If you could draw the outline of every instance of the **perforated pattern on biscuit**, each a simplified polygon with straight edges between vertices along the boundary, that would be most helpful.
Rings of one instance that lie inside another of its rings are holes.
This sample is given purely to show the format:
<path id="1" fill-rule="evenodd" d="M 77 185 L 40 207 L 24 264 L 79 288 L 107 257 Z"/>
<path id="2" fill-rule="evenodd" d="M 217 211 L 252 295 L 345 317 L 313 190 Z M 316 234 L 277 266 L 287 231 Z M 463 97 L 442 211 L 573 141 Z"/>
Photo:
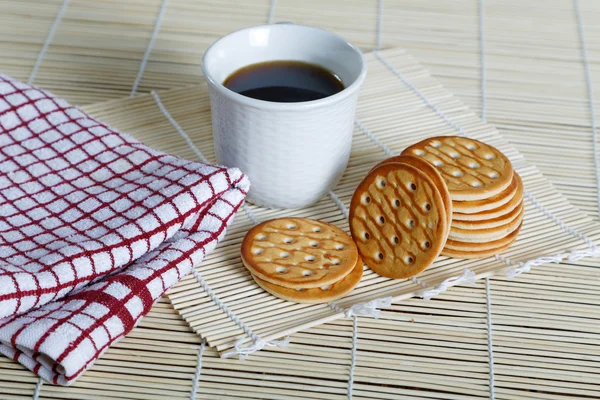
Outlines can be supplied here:
<path id="1" fill-rule="evenodd" d="M 403 163 L 418 169 L 429 177 L 436 186 L 441 196 L 445 206 L 448 226 L 449 229 L 452 219 L 452 202 L 450 196 L 450 194 L 444 179 L 438 170 L 428 162 L 421 158 L 413 155 L 405 154 L 407 155 L 402 155 L 391 157 L 381 162 L 374 167 L 375 168 L 381 165 L 398 162 Z"/>
<path id="2" fill-rule="evenodd" d="M 349 273 L 356 263 L 358 256 L 356 247 L 351 238 L 342 230 L 332 225 L 318 221 L 299 218 L 284 218 L 268 221 L 258 225 L 249 231 L 242 244 L 242 255 L 246 266 L 255 274 L 264 280 L 285 286 L 306 287 L 324 287 L 331 281 L 339 280 Z"/>
<path id="3" fill-rule="evenodd" d="M 513 171 L 511 163 L 500 151 L 484 143 L 472 139 L 454 136 L 428 138 L 408 148 L 402 153 L 422 158 L 438 168 L 446 182 L 451 195 L 486 193 L 487 191 L 491 195 L 499 192 L 511 183 Z"/>
<path id="4" fill-rule="evenodd" d="M 413 167 L 402 164 L 384 164 L 372 170 L 357 189 L 352 200 L 350 217 L 351 231 L 364 262 L 377 273 L 387 277 L 402 278 L 414 275 L 429 265 L 439 253 L 445 241 L 446 219 L 442 198 L 430 179 Z"/>

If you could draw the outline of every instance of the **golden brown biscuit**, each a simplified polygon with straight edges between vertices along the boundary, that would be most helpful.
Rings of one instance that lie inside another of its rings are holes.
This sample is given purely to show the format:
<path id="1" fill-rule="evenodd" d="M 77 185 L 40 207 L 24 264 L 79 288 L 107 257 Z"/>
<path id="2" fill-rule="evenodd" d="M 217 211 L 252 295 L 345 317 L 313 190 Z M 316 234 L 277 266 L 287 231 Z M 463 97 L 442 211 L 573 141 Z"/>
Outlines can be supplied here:
<path id="1" fill-rule="evenodd" d="M 414 276 L 429 266 L 441 252 L 447 237 L 447 218 L 443 200 L 436 186 L 427 174 L 407 164 L 393 163 L 381 165 L 370 172 L 357 187 L 351 202 L 349 219 L 351 232 L 363 261 L 374 271 L 383 276 L 396 279 Z"/>
<path id="2" fill-rule="evenodd" d="M 351 272 L 339 281 L 318 288 L 300 289 L 282 287 L 263 280 L 253 275 L 255 282 L 262 288 L 271 294 L 279 298 L 289 301 L 300 303 L 314 304 L 330 302 L 342 298 L 353 290 L 360 281 L 363 274 L 363 263 L 360 257 Z"/>
<path id="3" fill-rule="evenodd" d="M 475 218 L 485 216 L 481 219 L 488 219 L 491 217 L 485 211 L 504 210 L 510 211 L 518 206 L 523 196 L 523 185 L 520 176 L 515 172 L 510 185 L 502 192 L 487 199 L 474 201 L 453 201 L 453 215 L 456 214 L 455 219 L 462 216 L 462 214 L 472 214 Z M 506 205 L 506 209 L 502 207 Z M 512 204 L 512 209 L 510 208 Z"/>
<path id="4" fill-rule="evenodd" d="M 281 218 L 267 221 L 255 226 L 247 233 L 242 242 L 241 253 L 243 262 L 252 274 L 265 281 L 281 286 L 293 288 L 316 288 L 339 281 L 351 272 L 359 258 L 355 242 L 342 230 L 330 224 L 324 222 L 302 218 Z"/>
<path id="5" fill-rule="evenodd" d="M 381 165 L 397 162 L 406 164 L 414 167 L 427 174 L 428 178 L 430 178 L 436 186 L 439 191 L 445 206 L 448 228 L 449 231 L 452 221 L 453 209 L 449 191 L 447 186 L 440 172 L 432 165 L 419 157 L 408 155 L 399 155 L 387 159 L 381 162 L 374 167 L 375 168 Z"/>
<path id="6" fill-rule="evenodd" d="M 447 184 L 452 200 L 458 201 L 486 199 L 503 191 L 510 185 L 513 174 L 513 168 L 507 157 L 494 147 L 473 139 L 457 136 L 439 136 L 426 139 L 405 149 L 402 153 L 420 157 L 437 167 Z"/>

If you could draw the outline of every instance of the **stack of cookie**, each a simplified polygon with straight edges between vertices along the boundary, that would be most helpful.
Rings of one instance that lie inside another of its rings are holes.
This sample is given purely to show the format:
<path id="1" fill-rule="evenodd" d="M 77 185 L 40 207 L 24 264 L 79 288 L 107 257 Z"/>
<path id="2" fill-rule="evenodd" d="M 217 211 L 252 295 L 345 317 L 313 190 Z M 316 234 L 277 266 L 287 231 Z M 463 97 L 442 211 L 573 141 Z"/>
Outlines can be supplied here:
<path id="1" fill-rule="evenodd" d="M 285 300 L 303 303 L 321 303 L 333 301 L 349 293 L 361 280 L 364 263 L 381 276 L 396 279 L 410 278 L 427 268 L 440 254 L 460 258 L 475 258 L 488 257 L 506 250 L 515 240 L 522 225 L 524 213 L 522 181 L 505 155 L 493 147 L 472 139 L 453 136 L 431 137 L 409 147 L 399 156 L 389 158 L 375 166 L 359 184 L 352 198 L 349 211 L 349 222 L 352 238 L 335 226 L 320 221 L 298 218 L 284 218 L 267 221 L 256 226 L 247 233 L 242 243 L 242 260 L 258 285 L 270 293 Z"/>
<path id="2" fill-rule="evenodd" d="M 325 303 L 341 298 L 350 292 L 359 282 L 363 273 L 363 264 L 352 238 L 339 228 L 324 222 L 302 218 L 281 218 L 267 221 L 257 225 L 248 232 L 243 240 L 241 250 L 242 261 L 260 287 L 277 297 L 290 301 L 301 303 Z"/>
<path id="3" fill-rule="evenodd" d="M 495 148 L 474 139 L 452 136 L 430 138 L 409 147 L 401 154 L 418 157 L 437 167 L 446 184 L 452 200 L 452 219 L 447 241 L 441 255 L 460 258 L 479 258 L 493 256 L 505 250 L 515 241 L 522 224 L 524 214 L 522 181 L 505 155 Z"/>

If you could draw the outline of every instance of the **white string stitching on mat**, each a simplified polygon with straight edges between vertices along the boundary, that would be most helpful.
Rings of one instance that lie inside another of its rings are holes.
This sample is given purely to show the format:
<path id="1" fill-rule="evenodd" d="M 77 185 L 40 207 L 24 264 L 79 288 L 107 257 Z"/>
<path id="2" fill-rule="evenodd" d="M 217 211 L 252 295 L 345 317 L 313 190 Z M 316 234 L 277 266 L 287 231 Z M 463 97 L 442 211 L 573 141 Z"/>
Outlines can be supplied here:
<path id="1" fill-rule="evenodd" d="M 221 357 L 228 358 L 238 355 L 240 359 L 244 359 L 250 354 L 260 350 L 266 346 L 272 346 L 285 347 L 289 342 L 289 337 L 279 340 L 265 341 L 257 335 L 242 321 L 219 299 L 199 273 L 193 268 L 192 273 L 204 290 L 215 304 L 252 339 L 252 345 L 245 347 L 241 347 L 246 338 L 240 338 L 235 344 L 233 349 L 222 354 Z M 195 145 L 187 134 L 174 119 L 162 103 L 158 94 L 154 90 L 151 94 L 160 110 L 167 119 L 184 139 L 188 145 L 203 162 L 208 163 L 205 157 Z M 247 214 L 253 222 L 256 220 L 247 207 L 245 209 Z"/>
<path id="2" fill-rule="evenodd" d="M 529 193 L 525 192 L 524 195 L 544 214 L 564 230 L 574 236 L 579 238 L 587 244 L 593 251 L 597 252 L 597 247 L 595 243 L 589 238 L 585 235 L 571 228 L 565 223 L 557 217 Z"/>
<path id="3" fill-rule="evenodd" d="M 39 377 L 38 382 L 35 388 L 33 395 L 32 400 L 38 400 L 40 394 L 44 381 L 41 377 Z"/>
<path id="4" fill-rule="evenodd" d="M 382 43 L 383 21 L 383 0 L 378 0 L 377 11 L 377 16 L 376 37 L 376 50 L 380 50 L 381 48 Z"/>
<path id="5" fill-rule="evenodd" d="M 27 82 L 30 86 L 32 84 L 37 74 L 39 68 L 41 64 L 57 30 L 68 7 L 70 0 L 64 0 L 55 18 L 40 52 L 39 52 Z"/>
<path id="6" fill-rule="evenodd" d="M 489 379 L 490 400 L 495 400 L 495 382 L 494 363 L 492 323 L 491 302 L 490 283 L 489 276 L 486 280 L 487 318 L 488 347 Z"/>
<path id="7" fill-rule="evenodd" d="M 532 267 L 547 264 L 554 263 L 558 264 L 565 260 L 567 260 L 574 263 L 584 258 L 590 257 L 595 258 L 600 257 L 600 252 L 597 247 L 596 250 L 572 250 L 552 255 L 544 256 L 524 262 L 514 262 L 507 257 L 499 255 L 495 256 L 497 260 L 502 261 L 507 265 L 518 265 L 515 267 L 507 268 L 504 272 L 509 279 L 517 277 L 523 273 L 530 271 Z"/>
<path id="8" fill-rule="evenodd" d="M 475 285 L 476 281 L 474 272 L 465 267 L 462 274 L 458 276 L 448 278 L 436 285 L 419 293 L 419 296 L 426 300 L 430 300 L 434 296 L 446 291 L 450 287 L 462 284 L 468 284 Z"/>
<path id="9" fill-rule="evenodd" d="M 347 218 L 349 217 L 349 213 L 345 205 L 337 195 L 332 191 L 329 191 L 329 196 L 332 200 L 338 207 L 344 216 Z"/>
<path id="10" fill-rule="evenodd" d="M 414 283 L 426 289 L 430 287 L 429 285 L 422 280 L 417 277 L 411 277 L 410 280 Z"/>
<path id="11" fill-rule="evenodd" d="M 598 210 L 600 213 L 600 172 L 598 163 L 598 152 L 596 123 L 595 112 L 594 96 L 592 82 L 591 71 L 587 53 L 587 48 L 585 40 L 583 22 L 581 15 L 579 4 L 579 0 L 574 0 L 574 7 L 577 20 L 579 37 L 581 46 L 581 55 L 584 66 L 588 96 L 588 102 L 590 110 L 590 114 L 592 134 L 592 146 L 593 152 L 594 170 L 597 186 L 597 204 Z"/>
<path id="12" fill-rule="evenodd" d="M 329 307 L 335 311 L 339 313 L 343 313 L 345 318 L 351 318 L 355 316 L 366 316 L 370 315 L 377 319 L 380 315 L 380 308 L 387 307 L 391 306 L 392 300 L 392 296 L 375 299 L 365 302 L 355 304 L 347 309 L 343 309 L 334 303 L 328 303 Z"/>
<path id="13" fill-rule="evenodd" d="M 395 154 L 383 143 L 368 129 L 358 120 L 353 121 L 357 127 L 374 143 L 382 149 L 389 157 L 393 157 Z"/>
<path id="14" fill-rule="evenodd" d="M 351 357 L 351 365 L 349 371 L 347 394 L 349 400 L 352 400 L 353 394 L 354 372 L 356 364 L 357 339 L 358 331 L 358 326 L 357 315 L 370 315 L 377 319 L 380 315 L 380 308 L 390 306 L 392 301 L 392 296 L 376 299 L 366 302 L 356 304 L 345 310 L 334 303 L 327 304 L 335 311 L 339 313 L 343 313 L 345 318 L 353 318 L 353 331 Z M 337 206 L 345 217 L 346 219 L 350 216 L 347 208 L 341 199 L 331 190 L 328 195 Z"/>
<path id="15" fill-rule="evenodd" d="M 398 78 L 408 87 L 416 94 L 420 97 L 425 104 L 430 108 L 451 127 L 459 132 L 462 136 L 468 137 L 468 136 L 463 128 L 458 126 L 452 121 L 436 106 L 432 103 L 410 82 L 394 67 L 385 60 L 377 51 L 373 51 L 373 53 L 378 60 L 384 65 Z"/>
<path id="16" fill-rule="evenodd" d="M 274 12 L 276 4 L 276 0 L 271 0 L 270 3 L 269 11 L 268 13 L 267 24 L 272 24 L 273 22 Z"/>
<path id="17" fill-rule="evenodd" d="M 485 51 L 484 28 L 484 15 L 483 6 L 484 8 L 483 0 L 479 0 L 478 4 L 479 18 L 479 31 L 480 53 L 480 85 L 481 107 L 481 117 L 484 122 L 487 122 L 486 113 L 487 115 L 486 82 L 486 61 L 485 57 L 486 51 Z"/>
<path id="18" fill-rule="evenodd" d="M 255 226 L 256 225 L 259 223 L 258 219 L 256 218 L 248 206 L 246 202 L 244 202 L 243 207 L 243 209 L 246 214 Z"/>
<path id="19" fill-rule="evenodd" d="M 136 93 L 140 82 L 142 78 L 145 71 L 150 54 L 154 46 L 155 41 L 162 22 L 168 1 L 169 0 L 163 0 L 160 7 L 149 42 L 140 65 L 139 70 L 133 85 L 130 93 L 130 97 L 133 97 Z"/>
<path id="20" fill-rule="evenodd" d="M 230 358 L 236 356 L 238 356 L 240 360 L 246 359 L 248 355 L 267 347 L 286 347 L 290 340 L 289 336 L 281 340 L 264 341 L 261 337 L 256 334 L 242 321 L 224 304 L 212 290 L 200 274 L 193 268 L 192 272 L 203 289 L 209 296 L 214 303 L 234 322 L 249 336 L 252 341 L 252 344 L 246 347 L 242 346 L 246 339 L 245 337 L 240 338 L 235 344 L 233 349 L 221 354 L 221 358 Z"/>
<path id="21" fill-rule="evenodd" d="M 586 257 L 596 257 L 600 256 L 598 249 L 595 245 L 591 250 L 573 250 L 568 253 L 564 253 L 548 256 L 544 256 L 524 262 L 516 263 L 505 257 L 497 254 L 496 259 L 504 262 L 508 265 L 518 265 L 517 267 L 505 269 L 505 273 L 509 278 L 513 278 L 524 272 L 528 272 L 532 266 L 541 265 L 547 263 L 558 263 L 564 259 L 571 261 L 576 261 Z M 411 83 L 396 69 L 390 64 L 376 51 L 373 51 L 376 58 L 381 62 L 408 87 L 424 101 L 426 105 L 430 108 L 449 125 L 463 136 L 468 137 L 463 128 L 458 126 L 445 115 L 438 107 L 433 104 Z M 549 211 L 540 209 L 545 215 L 550 216 L 553 221 L 561 221 Z M 580 238 L 585 235 L 578 233 L 570 228 L 566 231 L 571 233 L 575 232 L 575 235 Z M 530 199 L 535 198 L 530 194 L 525 191 L 525 195 Z M 540 203 L 537 201 L 533 204 L 539 208 Z M 588 245 L 593 242 L 588 238 L 589 242 L 584 239 Z M 561 227 L 566 225 L 559 223 Z"/>
<path id="22" fill-rule="evenodd" d="M 351 361 L 351 365 L 349 371 L 348 387 L 348 391 L 347 395 L 349 400 L 352 400 L 353 395 L 353 391 L 354 375 L 356 364 L 357 343 L 358 337 L 358 317 L 354 315 L 353 320 L 353 329 L 352 342 Z"/>
<path id="23" fill-rule="evenodd" d="M 203 339 L 201 344 L 199 350 L 197 358 L 197 365 L 194 377 L 192 391 L 190 395 L 190 400 L 195 400 L 197 392 L 199 385 L 202 368 L 202 359 L 205 349 L 206 345 L 206 341 L 207 340 Z"/>
<path id="24" fill-rule="evenodd" d="M 162 102 L 157 92 L 153 91 L 151 93 L 158 107 L 162 113 L 176 130 L 185 141 L 192 150 L 198 157 L 203 163 L 209 163 L 207 159 L 194 144 L 189 136 L 174 119 L 165 107 Z"/>
<path id="25" fill-rule="evenodd" d="M 486 88 L 486 67 L 485 54 L 484 25 L 484 0 L 479 0 L 479 4 L 478 8 L 479 14 L 479 29 L 480 51 L 481 91 L 481 116 L 483 121 L 487 123 L 486 115 L 487 111 Z M 492 309 L 489 277 L 486 277 L 487 321 L 488 347 L 489 382 L 490 400 L 495 400 L 495 382 L 494 362 L 493 339 Z"/>

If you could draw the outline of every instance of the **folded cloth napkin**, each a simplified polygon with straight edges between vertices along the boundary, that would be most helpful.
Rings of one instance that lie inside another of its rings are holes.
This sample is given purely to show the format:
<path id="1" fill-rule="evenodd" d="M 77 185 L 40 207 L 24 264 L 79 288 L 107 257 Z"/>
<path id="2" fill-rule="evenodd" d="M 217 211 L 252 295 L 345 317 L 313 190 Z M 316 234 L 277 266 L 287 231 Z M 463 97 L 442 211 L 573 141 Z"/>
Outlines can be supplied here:
<path id="1" fill-rule="evenodd" d="M 224 234 L 225 229 L 244 200 L 250 183 L 239 170 L 183 160 L 154 150 L 92 118 L 76 108 L 44 91 L 0 74 L 0 351 L 51 382 L 68 386 L 113 343 L 126 335 L 149 310 L 154 301 L 203 259 Z"/>

